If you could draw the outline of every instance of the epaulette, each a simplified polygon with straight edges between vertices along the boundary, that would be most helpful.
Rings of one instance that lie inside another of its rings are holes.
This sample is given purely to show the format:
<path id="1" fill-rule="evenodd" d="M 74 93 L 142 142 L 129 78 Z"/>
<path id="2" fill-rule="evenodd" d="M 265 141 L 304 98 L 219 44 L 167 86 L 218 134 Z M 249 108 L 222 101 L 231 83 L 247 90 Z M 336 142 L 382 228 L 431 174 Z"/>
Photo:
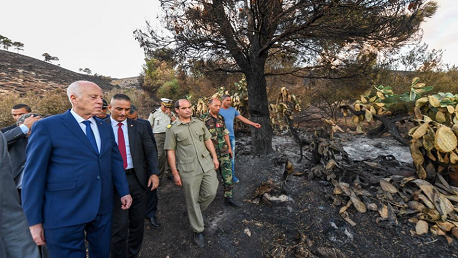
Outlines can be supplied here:
<path id="1" fill-rule="evenodd" d="M 151 111 L 151 114 L 155 113 L 157 110 L 158 109 L 153 109 L 155 110 Z"/>
<path id="2" fill-rule="evenodd" d="M 168 125 L 167 126 L 166 128 L 169 129 L 174 125 L 177 120 L 176 120 L 172 122 Z"/>

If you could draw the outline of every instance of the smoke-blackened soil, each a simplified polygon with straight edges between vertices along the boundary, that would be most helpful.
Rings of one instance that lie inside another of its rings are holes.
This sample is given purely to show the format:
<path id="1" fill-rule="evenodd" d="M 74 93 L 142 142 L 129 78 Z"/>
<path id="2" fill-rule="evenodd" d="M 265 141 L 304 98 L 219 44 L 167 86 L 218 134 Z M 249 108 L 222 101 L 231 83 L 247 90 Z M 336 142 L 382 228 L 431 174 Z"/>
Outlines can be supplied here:
<path id="1" fill-rule="evenodd" d="M 333 206 L 332 193 L 334 188 L 329 182 L 316 179 L 307 179 L 310 168 L 308 151 L 301 163 L 295 163 L 299 158 L 299 151 L 297 146 L 289 136 L 275 136 L 273 142 L 275 153 L 265 156 L 252 156 L 251 141 L 248 136 L 239 136 L 237 140 L 235 173 L 241 182 L 234 186 L 235 199 L 243 205 L 236 209 L 225 205 L 222 197 L 223 193 L 221 184 L 216 198 L 212 204 L 204 213 L 207 219 L 205 234 L 207 244 L 205 248 L 196 247 L 192 239 L 192 232 L 189 226 L 182 190 L 169 180 L 163 180 L 159 189 L 159 210 L 157 215 L 162 225 L 159 229 L 153 228 L 145 221 L 145 237 L 141 257 L 206 257 L 213 258 L 236 257 L 433 257 L 458 257 L 458 241 L 454 240 L 450 247 L 444 238 L 428 234 L 421 236 L 412 236 L 410 232 L 415 226 L 406 220 L 398 217 L 399 225 L 380 220 L 377 212 L 371 211 L 361 214 L 352 206 L 346 211 L 357 226 L 352 226 L 339 215 L 339 207 Z M 362 169 L 361 163 L 377 164 L 377 169 L 364 171 L 375 176 L 386 176 L 390 174 L 411 175 L 414 171 L 409 162 L 409 150 L 390 138 L 370 140 L 363 136 L 346 135 L 341 141 L 354 161 L 353 170 Z M 290 176 L 282 192 L 280 185 L 287 158 L 295 165 L 295 172 Z M 392 155 L 389 162 L 379 158 Z M 260 197 L 263 189 L 271 192 Z M 352 172 L 352 167 L 347 168 L 347 174 Z M 258 188 L 263 183 L 263 188 Z"/>

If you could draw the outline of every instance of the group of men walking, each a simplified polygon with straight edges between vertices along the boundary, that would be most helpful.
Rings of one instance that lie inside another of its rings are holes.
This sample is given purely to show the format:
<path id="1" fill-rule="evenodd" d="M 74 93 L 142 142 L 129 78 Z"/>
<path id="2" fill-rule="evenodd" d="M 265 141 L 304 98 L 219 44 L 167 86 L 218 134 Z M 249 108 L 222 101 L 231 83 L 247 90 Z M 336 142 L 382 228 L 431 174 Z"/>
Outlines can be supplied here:
<path id="1" fill-rule="evenodd" d="M 235 207 L 240 205 L 233 200 L 233 157 L 235 141 L 232 126 L 234 117 L 257 128 L 261 126 L 243 117 L 236 111 L 232 117 L 222 117 L 219 111 L 230 108 L 230 95 L 228 101 L 223 97 L 223 109 L 219 99 L 212 99 L 209 104 L 209 112 L 201 117 L 202 121 L 192 116 L 191 104 L 185 99 L 177 100 L 174 105 L 176 116 L 171 110 L 173 101 L 161 98 L 161 107 L 150 115 L 149 122 L 140 119 L 128 96 L 121 94 L 114 95 L 109 104 L 102 98 L 102 91 L 96 84 L 86 81 L 76 81 L 67 88 L 67 95 L 73 107 L 63 114 L 51 116 L 45 119 L 32 115 L 22 119 L 23 124 L 3 129 L 7 138 L 0 133 L 0 149 L 2 185 L 0 193 L 11 198 L 14 205 L 0 205 L 0 233 L 12 236 L 3 214 L 14 210 L 25 240 L 17 245 L 17 237 L 5 238 L 0 242 L 0 257 L 38 257 L 47 255 L 30 245 L 33 241 L 39 246 L 47 245 L 51 257 L 86 257 L 85 239 L 88 244 L 88 257 L 137 257 L 142 245 L 145 217 L 154 228 L 160 226 L 156 216 L 157 190 L 160 176 L 171 178 L 176 185 L 183 187 L 190 225 L 194 233 L 194 241 L 199 248 L 205 246 L 203 212 L 215 198 L 218 185 L 216 170 L 220 171 L 223 181 L 225 203 Z M 17 193 L 3 193 L 12 187 L 4 188 L 4 184 L 14 184 L 22 197 L 22 211 Z M 22 162 L 22 166 L 11 168 L 11 162 L 6 151 L 6 145 L 15 165 Z M 13 148 L 22 149 L 21 159 L 15 160 L 18 151 Z M 112 115 L 107 115 L 102 109 L 108 109 Z M 18 139 L 23 139 L 23 144 L 17 145 Z M 27 235 L 27 221 L 30 231 Z M 13 117 L 17 110 L 13 107 Z"/>

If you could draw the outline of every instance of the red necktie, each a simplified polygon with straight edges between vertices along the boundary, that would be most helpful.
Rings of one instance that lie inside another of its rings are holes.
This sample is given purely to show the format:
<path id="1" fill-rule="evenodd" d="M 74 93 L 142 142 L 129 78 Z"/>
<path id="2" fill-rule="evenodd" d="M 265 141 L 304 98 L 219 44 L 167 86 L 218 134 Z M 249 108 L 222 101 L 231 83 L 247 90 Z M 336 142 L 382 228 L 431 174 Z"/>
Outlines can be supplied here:
<path id="1" fill-rule="evenodd" d="M 118 123 L 118 147 L 121 155 L 123 159 L 123 164 L 125 170 L 127 167 L 127 160 L 126 147 L 124 135 L 122 128 L 123 123 Z"/>

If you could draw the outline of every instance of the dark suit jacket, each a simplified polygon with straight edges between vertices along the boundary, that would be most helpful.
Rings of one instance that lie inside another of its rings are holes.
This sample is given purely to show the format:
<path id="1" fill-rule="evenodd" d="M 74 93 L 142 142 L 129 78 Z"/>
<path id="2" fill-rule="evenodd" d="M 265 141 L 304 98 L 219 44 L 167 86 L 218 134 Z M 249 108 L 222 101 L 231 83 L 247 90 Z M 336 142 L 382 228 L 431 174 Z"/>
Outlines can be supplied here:
<path id="1" fill-rule="evenodd" d="M 148 133 L 150 136 L 156 149 L 157 152 L 157 146 L 154 136 L 151 125 L 148 120 L 143 119 L 139 118 L 137 118 L 137 121 L 139 121 L 145 124 L 147 128 L 148 132 Z"/>
<path id="2" fill-rule="evenodd" d="M 5 127 L 1 129 L 0 129 L 2 133 L 4 133 L 12 129 L 17 127 L 17 125 L 15 124 L 12 125 L 7 127 Z M 6 138 L 6 135 L 5 136 Z"/>
<path id="3" fill-rule="evenodd" d="M 49 228 L 60 228 L 75 225 L 85 224 L 94 220 L 97 215 L 112 212 L 113 206 L 114 185 L 120 197 L 129 194 L 128 186 L 123 168 L 123 162 L 114 138 L 113 131 L 109 125 L 100 119 L 95 118 L 101 139 L 100 154 L 93 148 L 87 137 L 69 110 L 62 114 L 48 117 L 34 123 L 26 151 L 26 162 L 24 173 L 22 194 L 23 205 L 29 224 L 34 225 L 42 223 L 45 230 Z"/>
<path id="4" fill-rule="evenodd" d="M 40 256 L 39 251 L 31 236 L 25 215 L 22 208 L 19 203 L 19 198 L 11 173 L 11 166 L 6 146 L 7 145 L 6 140 L 0 132 L 0 237 L 0 257 L 24 257 L 39 258 Z"/>
<path id="5" fill-rule="evenodd" d="M 26 136 L 22 131 L 20 127 L 16 127 L 4 133 L 7 140 L 8 146 L 8 151 L 11 158 L 12 172 L 13 178 L 17 184 L 24 167 L 26 158 L 26 148 L 28 140 Z"/>
<path id="6" fill-rule="evenodd" d="M 155 146 L 152 141 L 148 133 L 147 126 L 142 122 L 131 119 L 127 119 L 128 135 L 129 139 L 130 151 L 135 172 L 136 175 L 143 188 L 146 189 L 149 177 L 154 174 L 159 175 L 157 154 Z M 111 119 L 106 119 L 105 121 L 109 122 L 111 126 Z"/>

